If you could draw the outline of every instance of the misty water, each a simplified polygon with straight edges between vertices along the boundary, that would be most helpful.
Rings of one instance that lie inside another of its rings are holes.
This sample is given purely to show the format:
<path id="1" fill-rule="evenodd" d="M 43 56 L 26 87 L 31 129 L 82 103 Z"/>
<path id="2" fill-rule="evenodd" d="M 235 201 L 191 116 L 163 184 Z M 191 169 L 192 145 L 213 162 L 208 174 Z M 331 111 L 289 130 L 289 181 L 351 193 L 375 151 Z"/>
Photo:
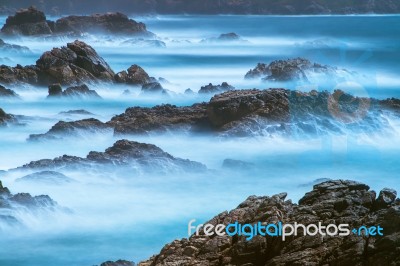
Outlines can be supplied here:
<path id="1" fill-rule="evenodd" d="M 382 115 L 387 124 L 385 131 L 346 131 L 342 134 L 316 136 L 298 135 L 290 137 L 273 136 L 221 137 L 205 135 L 191 135 L 186 132 L 172 132 L 147 136 L 124 136 L 128 139 L 153 144 L 174 156 L 201 162 L 211 170 L 206 173 L 159 175 L 140 173 L 119 173 L 63 172 L 76 181 L 62 185 L 28 184 L 14 181 L 27 173 L 15 172 L 0 178 L 13 193 L 28 192 L 34 195 L 47 194 L 65 208 L 54 212 L 33 213 L 22 210 L 16 216 L 24 225 L 15 227 L 0 224 L 0 266 L 34 265 L 95 265 L 107 260 L 127 259 L 138 262 L 158 252 L 167 243 L 177 238 L 187 237 L 187 222 L 193 218 L 202 223 L 223 211 L 232 209 L 251 195 L 271 195 L 284 191 L 295 201 L 312 188 L 314 180 L 323 178 L 356 180 L 367 183 L 376 191 L 388 186 L 400 191 L 398 174 L 400 170 L 400 120 L 396 117 Z M 112 132 L 68 137 L 58 141 L 38 142 L 26 142 L 30 134 L 46 133 L 58 120 L 70 121 L 91 117 L 105 121 L 133 106 L 151 106 L 167 103 L 183 106 L 209 100 L 211 96 L 192 96 L 182 94 L 187 89 L 198 90 L 209 83 L 219 84 L 225 81 L 239 89 L 282 87 L 307 91 L 312 89 L 333 91 L 335 87 L 318 82 L 311 84 L 279 84 L 243 79 L 246 72 L 258 63 L 301 56 L 315 62 L 355 71 L 364 77 L 357 85 L 337 84 L 340 88 L 356 95 L 380 98 L 400 97 L 400 16 L 295 16 L 291 17 L 269 16 L 154 16 L 138 18 L 166 45 L 160 47 L 132 44 L 127 37 L 86 35 L 81 39 L 94 47 L 116 73 L 134 64 L 142 66 L 151 76 L 165 78 L 169 82 L 162 85 L 171 92 L 171 98 L 140 96 L 140 90 L 125 85 L 95 84 L 89 85 L 103 98 L 98 100 L 46 100 L 47 88 L 26 85 L 8 86 L 22 97 L 18 100 L 1 100 L 0 107 L 8 113 L 17 114 L 23 126 L 11 126 L 0 129 L 0 170 L 8 170 L 38 159 L 52 158 L 66 154 L 84 157 L 91 151 L 103 151 L 121 137 L 115 137 Z M 43 52 L 65 45 L 72 40 L 67 38 L 21 38 L 5 39 L 5 41 L 29 47 L 30 53 L 0 53 L 0 63 L 13 66 L 34 64 Z M 232 171 L 221 168 L 226 157 L 254 163 L 254 169 L 246 171 Z M 244 41 L 224 42 L 201 41 L 230 32 L 238 33 Z M 80 109 L 88 110 L 94 115 L 68 115 L 60 112 Z M 123 94 L 128 88 L 130 95 Z M 0 25 L 6 20 L 2 16 Z"/>

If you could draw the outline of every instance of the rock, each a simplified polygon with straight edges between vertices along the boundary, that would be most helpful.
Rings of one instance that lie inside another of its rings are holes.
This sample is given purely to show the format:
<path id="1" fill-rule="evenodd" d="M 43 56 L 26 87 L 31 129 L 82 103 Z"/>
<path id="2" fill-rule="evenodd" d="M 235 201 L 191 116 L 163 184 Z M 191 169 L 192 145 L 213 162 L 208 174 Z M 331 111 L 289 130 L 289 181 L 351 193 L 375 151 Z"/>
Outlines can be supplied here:
<path id="1" fill-rule="evenodd" d="M 6 89 L 4 86 L 0 85 L 0 97 L 5 98 L 19 98 L 19 95 L 14 92 L 14 91 L 10 89 Z"/>
<path id="2" fill-rule="evenodd" d="M 66 33 L 70 32 L 77 33 L 89 33 L 94 34 L 99 33 L 103 33 L 115 35 L 140 36 L 147 37 L 155 37 L 152 33 L 147 31 L 145 24 L 137 22 L 129 18 L 125 15 L 121 13 L 117 12 L 115 13 L 95 14 L 88 16 L 70 16 L 58 19 L 55 23 L 55 33 Z"/>
<path id="3" fill-rule="evenodd" d="M 166 43 L 162 41 L 158 40 L 149 40 L 141 38 L 137 39 L 137 38 L 133 39 L 130 39 L 123 42 L 122 41 L 122 45 L 126 45 L 144 48 L 150 47 L 155 48 L 166 48 Z"/>
<path id="4" fill-rule="evenodd" d="M 226 159 L 223 161 L 222 168 L 224 168 L 234 170 L 247 170 L 254 169 L 255 165 L 252 163 L 239 160 L 230 159 Z"/>
<path id="5" fill-rule="evenodd" d="M 246 42 L 240 36 L 235 33 L 232 32 L 230 33 L 221 34 L 220 36 L 216 37 L 214 37 L 202 40 L 201 42 L 205 43 L 209 43 L 226 42 Z"/>
<path id="6" fill-rule="evenodd" d="M 142 90 L 141 88 L 142 93 L 147 94 L 163 94 L 165 95 L 169 94 L 167 92 L 162 86 L 159 82 L 152 82 L 150 83 L 149 83 L 142 85 Z"/>
<path id="7" fill-rule="evenodd" d="M 354 80 L 358 77 L 356 73 L 352 73 L 344 69 L 340 69 L 333 67 L 310 62 L 309 60 L 302 58 L 293 58 L 295 59 L 280 60 L 276 60 L 267 65 L 263 63 L 258 63 L 256 67 L 246 73 L 245 78 L 247 79 L 258 78 L 262 77 L 262 80 L 267 81 L 287 82 L 292 81 L 307 83 L 318 83 L 329 82 L 329 84 L 333 83 L 337 84 L 346 80 Z"/>
<path id="8" fill-rule="evenodd" d="M 28 36 L 45 35 L 71 35 L 69 34 L 79 35 L 85 33 L 95 34 L 99 33 L 102 34 L 123 35 L 139 37 L 155 37 L 153 33 L 147 31 L 145 24 L 137 22 L 118 12 L 114 13 L 96 14 L 88 16 L 69 16 L 61 18 L 54 22 L 47 20 L 45 14 L 34 7 L 29 7 L 31 8 L 18 10 L 15 15 L 8 17 L 5 24 L 1 30 L 2 34 L 15 35 L 24 35 Z"/>
<path id="9" fill-rule="evenodd" d="M 100 266 L 135 266 L 135 263 L 134 263 L 130 261 L 122 260 L 118 260 L 114 262 L 112 261 L 108 261 L 101 264 Z"/>
<path id="10" fill-rule="evenodd" d="M 47 22 L 45 14 L 33 7 L 26 9 L 22 9 L 16 12 L 15 16 L 9 16 L 1 30 L 2 34 L 13 35 L 26 35 L 26 36 L 51 34 L 52 32 Z"/>
<path id="11" fill-rule="evenodd" d="M 128 71 L 122 71 L 116 74 L 115 77 L 116 82 L 121 83 L 125 83 L 138 86 L 144 85 L 151 82 L 151 79 L 144 69 L 139 66 L 135 64 L 126 70 Z"/>
<path id="12" fill-rule="evenodd" d="M 222 212 L 206 223 L 214 225 L 235 223 L 244 224 L 256 224 L 261 221 L 266 224 L 281 222 L 285 224 L 292 224 L 297 223 L 306 225 L 319 223 L 323 225 L 334 224 L 348 224 L 350 229 L 364 225 L 369 227 L 380 225 L 385 234 L 367 237 L 354 235 L 351 231 L 349 236 L 304 236 L 302 231 L 295 236 L 287 237 L 284 242 L 280 236 L 254 236 L 250 241 L 246 240 L 246 236 L 206 236 L 201 228 L 199 236 L 193 235 L 188 239 L 176 240 L 164 247 L 159 254 L 152 257 L 148 260 L 137 264 L 141 266 L 206 265 L 355 265 L 394 265 L 400 263 L 398 252 L 400 245 L 400 229 L 398 225 L 400 221 L 400 200 L 395 201 L 378 211 L 373 208 L 376 197 L 375 191 L 370 191 L 367 185 L 353 181 L 339 180 L 332 180 L 315 185 L 313 190 L 305 195 L 296 205 L 290 200 L 285 200 L 287 194 L 283 193 L 268 197 L 261 197 L 251 196 L 235 209 L 228 212 Z"/>
<path id="13" fill-rule="evenodd" d="M 11 67 L 3 65 L 0 65 L 0 82 L 6 84 L 16 84 L 21 82 L 26 83 L 33 84 L 37 84 L 39 81 L 39 69 L 35 66 L 27 66 L 23 67 L 20 65 L 15 66 L 17 67 Z"/>
<path id="14" fill-rule="evenodd" d="M 0 127 L 3 126 L 4 126 L 10 123 L 16 123 L 17 120 L 16 119 L 14 115 L 8 114 L 2 109 L 0 107 Z"/>
<path id="15" fill-rule="evenodd" d="M 87 85 L 83 84 L 82 85 L 70 87 L 66 89 L 66 90 L 62 92 L 62 96 L 76 98 L 101 98 L 96 92 L 95 90 L 90 90 Z"/>
<path id="16" fill-rule="evenodd" d="M 66 183 L 70 183 L 74 181 L 74 180 L 68 177 L 63 174 L 53 171 L 40 171 L 42 172 L 37 172 L 24 176 L 15 180 L 18 182 L 41 183 L 53 185 L 58 185 Z"/>
<path id="17" fill-rule="evenodd" d="M 68 43 L 66 47 L 52 49 L 50 52 L 45 52 L 36 63 L 37 66 L 41 75 L 41 83 L 56 83 L 65 84 L 82 83 L 86 81 L 104 81 L 113 82 L 115 74 L 103 58 L 99 56 L 93 48 L 85 43 L 78 40 L 72 43 Z"/>
<path id="18" fill-rule="evenodd" d="M 378 197 L 376 201 L 376 204 L 378 208 L 387 206 L 395 202 L 397 196 L 397 192 L 395 190 L 387 188 L 385 188 L 381 190 Z"/>
<path id="19" fill-rule="evenodd" d="M 115 134 L 146 134 L 152 131 L 164 132 L 185 128 L 189 128 L 195 131 L 200 128 L 207 127 L 207 121 L 206 104 L 198 104 L 188 107 L 179 107 L 167 104 L 151 108 L 137 107 L 128 108 L 123 114 L 114 117 L 107 123 L 115 128 L 114 129 Z"/>
<path id="20" fill-rule="evenodd" d="M 221 93 L 227 91 L 234 90 L 235 88 L 227 83 L 228 82 L 224 82 L 220 85 L 214 85 L 211 83 L 208 84 L 210 85 L 202 86 L 198 93 L 201 94 L 212 94 Z"/>
<path id="21" fill-rule="evenodd" d="M 185 90 L 184 94 L 188 95 L 192 95 L 196 93 L 195 92 L 189 88 Z"/>
<path id="22" fill-rule="evenodd" d="M 78 109 L 80 110 L 75 110 L 63 111 L 58 114 L 65 115 L 94 115 L 94 114 L 88 111 L 83 109 Z"/>
<path id="23" fill-rule="evenodd" d="M 57 84 L 53 84 L 48 86 L 48 97 L 58 97 L 62 96 L 62 91 L 63 93 L 61 85 L 58 82 Z"/>
<path id="24" fill-rule="evenodd" d="M 0 197 L 4 198 L 8 198 L 11 194 L 8 188 L 7 187 L 3 187 L 1 180 L 0 183 Z"/>
<path id="25" fill-rule="evenodd" d="M 147 144 L 126 140 L 119 140 L 111 147 L 106 149 L 105 152 L 100 152 L 90 151 L 86 158 L 65 155 L 54 159 L 44 159 L 32 162 L 14 170 L 34 170 L 38 169 L 42 171 L 62 171 L 66 169 L 80 169 L 81 172 L 87 169 L 91 171 L 95 169 L 102 172 L 127 170 L 133 173 L 135 172 L 140 173 L 141 171 L 162 173 L 187 172 L 193 172 L 195 173 L 207 171 L 207 167 L 200 163 L 175 157 L 165 152 L 155 145 Z"/>
<path id="26" fill-rule="evenodd" d="M 30 51 L 28 47 L 5 43 L 1 38 L 0 40 L 0 50 L 6 52 L 29 53 Z"/>
<path id="27" fill-rule="evenodd" d="M 53 140 L 57 140 L 61 139 L 66 136 L 77 136 L 91 134 L 99 133 L 103 133 L 107 132 L 111 130 L 110 126 L 98 120 L 93 118 L 88 118 L 90 119 L 85 119 L 76 121 L 68 122 L 60 121 L 53 126 L 47 133 L 43 134 L 31 134 L 28 139 L 30 141 Z"/>

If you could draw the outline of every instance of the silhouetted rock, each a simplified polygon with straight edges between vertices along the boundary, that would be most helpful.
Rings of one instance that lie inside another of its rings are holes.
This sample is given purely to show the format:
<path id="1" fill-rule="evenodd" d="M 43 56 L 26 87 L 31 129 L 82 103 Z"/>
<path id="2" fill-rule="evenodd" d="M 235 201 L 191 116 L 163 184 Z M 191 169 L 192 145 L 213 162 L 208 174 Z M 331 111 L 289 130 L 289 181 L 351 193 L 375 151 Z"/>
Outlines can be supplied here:
<path id="1" fill-rule="evenodd" d="M 18 98 L 19 96 L 14 91 L 10 89 L 6 89 L 4 86 L 0 85 L 0 97 L 9 98 Z"/>
<path id="2" fill-rule="evenodd" d="M 54 140 L 61 139 L 65 136 L 78 136 L 81 134 L 85 134 L 104 133 L 111 130 L 110 126 L 98 120 L 93 118 L 88 118 L 90 119 L 85 119 L 76 121 L 68 122 L 60 121 L 53 126 L 47 133 L 43 134 L 31 134 L 28 140 L 32 141 L 45 140 Z"/>
<path id="3" fill-rule="evenodd" d="M 380 210 L 375 210 L 373 206 L 377 200 L 375 191 L 370 191 L 367 185 L 353 181 L 333 180 L 315 185 L 312 191 L 308 193 L 296 205 L 290 200 L 285 200 L 287 193 L 281 193 L 270 197 L 266 196 L 262 197 L 251 196 L 235 209 L 228 212 L 223 212 L 206 223 L 215 226 L 219 224 L 227 225 L 231 223 L 248 224 L 276 224 L 281 221 L 284 225 L 297 223 L 306 225 L 322 223 L 322 225 L 335 224 L 349 224 L 349 236 L 327 235 L 304 236 L 303 230 L 298 231 L 297 235 L 289 236 L 283 241 L 281 236 L 262 236 L 258 234 L 250 240 L 246 240 L 247 236 L 243 235 L 239 236 L 205 236 L 202 226 L 199 236 L 193 235 L 188 239 L 176 240 L 165 246 L 158 255 L 153 256 L 147 261 L 137 264 L 141 266 L 206 265 L 335 265 L 395 265 L 400 263 L 400 257 L 398 251 L 400 247 L 400 200 L 396 199 Z M 383 227 L 383 235 L 366 236 L 354 234 L 351 230 L 363 226 L 379 226 Z"/>
<path id="4" fill-rule="evenodd" d="M 228 82 L 222 82 L 222 84 L 220 85 L 214 85 L 211 83 L 208 84 L 210 85 L 202 86 L 198 93 L 203 94 L 213 94 L 220 93 L 231 90 L 234 90 L 235 88 L 227 83 Z"/>
<path id="5" fill-rule="evenodd" d="M 132 39 L 122 42 L 122 45 L 127 45 L 137 47 L 145 48 L 149 47 L 156 48 L 164 48 L 166 47 L 166 43 L 162 41 L 158 40 L 151 40 L 140 38 L 134 38 L 136 39 Z"/>
<path id="6" fill-rule="evenodd" d="M 62 87 L 58 84 L 54 84 L 49 86 L 49 93 L 48 98 L 63 97 L 67 97 L 80 99 L 101 98 L 97 93 L 95 90 L 90 90 L 88 86 L 84 84 L 77 86 L 68 87 L 66 90 L 62 91 Z"/>
<path id="7" fill-rule="evenodd" d="M 2 109 L 0 107 L 0 126 L 4 126 L 10 123 L 15 123 L 16 121 L 16 119 L 14 115 L 8 114 Z"/>
<path id="8" fill-rule="evenodd" d="M 11 52 L 23 53 L 27 53 L 31 51 L 29 49 L 28 47 L 12 44 L 5 43 L 1 38 L 0 41 L 0 51 Z"/>
<path id="9" fill-rule="evenodd" d="M 166 95 L 168 94 L 167 92 L 162 86 L 159 82 L 152 82 L 142 85 L 142 90 L 141 88 L 142 93 L 147 94 L 162 94 Z"/>
<path id="10" fill-rule="evenodd" d="M 48 97 L 58 97 L 62 96 L 62 91 L 63 93 L 61 85 L 58 82 L 57 84 L 53 84 L 48 86 Z"/>
<path id="11" fill-rule="evenodd" d="M 201 42 L 209 43 L 222 42 L 244 42 L 244 41 L 240 36 L 235 33 L 231 32 L 233 33 L 227 33 L 219 35 L 221 36 L 215 37 L 214 37 L 202 40 Z"/>
<path id="12" fill-rule="evenodd" d="M 80 169 L 81 172 L 87 169 L 95 169 L 101 171 L 122 171 L 128 169 L 131 173 L 140 171 L 161 173 L 182 172 L 201 172 L 207 170 L 206 166 L 200 163 L 175 157 L 165 152 L 155 145 L 126 140 L 119 140 L 111 147 L 106 149 L 105 152 L 100 152 L 90 151 L 86 158 L 82 158 L 74 156 L 63 155 L 54 159 L 44 159 L 35 161 L 13 170 L 30 170 L 35 169 L 57 171 L 61 171 L 67 169 Z"/>
<path id="13" fill-rule="evenodd" d="M 80 110 L 75 110 L 63 111 L 58 114 L 67 115 L 94 115 L 94 114 L 88 111 L 83 109 L 78 109 Z"/>

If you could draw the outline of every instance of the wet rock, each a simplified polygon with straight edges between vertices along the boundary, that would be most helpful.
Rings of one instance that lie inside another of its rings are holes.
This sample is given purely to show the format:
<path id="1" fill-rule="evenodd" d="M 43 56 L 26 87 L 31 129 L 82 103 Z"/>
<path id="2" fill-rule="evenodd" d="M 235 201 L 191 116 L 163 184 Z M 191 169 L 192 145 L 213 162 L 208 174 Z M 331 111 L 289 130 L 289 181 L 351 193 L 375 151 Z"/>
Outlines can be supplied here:
<path id="1" fill-rule="evenodd" d="M 128 68 L 127 71 L 122 71 L 116 74 L 115 77 L 116 82 L 121 83 L 125 83 L 133 85 L 140 86 L 151 82 L 151 79 L 144 69 L 139 66 L 135 64 Z"/>
<path id="2" fill-rule="evenodd" d="M 162 41 L 158 40 L 150 40 L 139 38 L 140 39 L 135 38 L 137 39 L 132 39 L 122 42 L 122 45 L 126 45 L 145 48 L 147 47 L 158 48 L 164 48 L 166 47 L 166 43 Z"/>
<path id="3" fill-rule="evenodd" d="M 350 231 L 349 236 L 304 236 L 303 231 L 294 236 L 287 237 L 284 242 L 281 237 L 273 236 L 255 236 L 250 240 L 246 240 L 246 236 L 206 236 L 201 228 L 199 236 L 193 235 L 188 239 L 176 240 L 164 247 L 159 254 L 152 257 L 138 266 L 207 265 L 359 265 L 388 265 L 400 263 L 400 258 L 397 252 L 400 246 L 400 229 L 398 225 L 400 220 L 400 200 L 395 201 L 378 211 L 373 208 L 376 196 L 374 191 L 370 191 L 367 185 L 353 181 L 341 180 L 332 180 L 315 185 L 312 191 L 308 193 L 296 205 L 290 200 L 285 200 L 286 192 L 269 197 L 261 197 L 251 196 L 234 210 L 221 213 L 210 220 L 207 224 L 228 224 L 237 222 L 241 224 L 257 224 L 258 222 L 292 224 L 297 223 L 306 225 L 322 223 L 322 225 L 347 223 L 350 229 L 357 228 L 362 225 L 369 226 L 381 225 L 384 229 L 384 235 L 368 236 L 358 236 Z"/>
<path id="4" fill-rule="evenodd" d="M 28 139 L 30 141 L 55 140 L 61 139 L 66 136 L 79 136 L 83 135 L 99 133 L 103 133 L 107 132 L 111 130 L 110 126 L 98 120 L 93 118 L 88 118 L 90 119 L 86 119 L 70 122 L 60 121 L 53 126 L 47 133 L 43 134 L 31 134 Z"/>
<path id="5" fill-rule="evenodd" d="M 10 114 L 7 114 L 4 110 L 0 108 L 0 126 L 4 126 L 11 123 L 16 123 L 17 120 L 15 116 Z"/>
<path id="6" fill-rule="evenodd" d="M 191 89 L 189 88 L 185 90 L 184 93 L 184 94 L 188 95 L 192 95 L 196 93 Z"/>
<path id="7" fill-rule="evenodd" d="M 131 262 L 132 261 L 120 260 L 116 260 L 118 261 L 113 262 L 115 261 L 108 261 L 101 264 L 100 266 L 135 266 L 135 263 Z"/>
<path id="8" fill-rule="evenodd" d="M 45 52 L 36 63 L 36 65 L 40 70 L 41 78 L 41 82 L 66 84 L 81 83 L 87 81 L 105 81 L 112 82 L 114 78 L 114 73 L 107 63 L 97 53 L 92 47 L 81 41 L 75 41 L 75 42 L 67 44 L 67 47 L 55 48 L 49 52 Z"/>
<path id="9" fill-rule="evenodd" d="M 9 16 L 1 30 L 2 34 L 15 35 L 26 35 L 26 36 L 51 34 L 52 32 L 47 22 L 45 14 L 33 7 L 26 9 L 22 9 L 16 12 L 15 16 Z"/>
<path id="10" fill-rule="evenodd" d="M 88 111 L 83 109 L 78 109 L 80 110 L 75 110 L 63 111 L 58 114 L 65 115 L 94 115 L 94 114 Z"/>
<path id="11" fill-rule="evenodd" d="M 142 87 L 141 92 L 145 94 L 162 94 L 166 95 L 168 94 L 167 92 L 162 86 L 159 82 L 152 82 L 142 85 Z"/>
<path id="12" fill-rule="evenodd" d="M 0 85 L 0 97 L 5 98 L 19 98 L 19 95 L 12 90 L 10 89 L 5 88 L 4 86 Z"/>
<path id="13" fill-rule="evenodd" d="M 1 38 L 0 40 L 0 51 L 10 52 L 19 53 L 29 53 L 30 51 L 28 47 L 12 44 L 5 43 Z"/>
<path id="14" fill-rule="evenodd" d="M 67 169 L 79 169 L 84 172 L 84 169 L 101 171 L 102 173 L 108 171 L 119 171 L 128 170 L 132 173 L 138 173 L 138 171 L 163 173 L 178 172 L 194 172 L 194 173 L 206 171 L 208 169 L 203 164 L 185 159 L 177 158 L 165 152 L 158 147 L 154 145 L 125 140 L 119 140 L 111 147 L 102 152 L 91 151 L 86 158 L 65 155 L 52 159 L 44 159 L 35 161 L 13 170 L 26 170 L 39 169 L 43 171 L 47 170 L 56 171 L 61 171 Z"/>
<path id="15" fill-rule="evenodd" d="M 246 42 L 237 34 L 232 32 L 230 33 L 224 33 L 217 37 L 214 37 L 202 40 L 201 42 L 206 43 L 224 42 Z"/>
<path id="16" fill-rule="evenodd" d="M 389 188 L 385 188 L 381 190 L 378 197 L 376 201 L 377 208 L 387 206 L 391 204 L 395 201 L 397 197 L 397 192 L 394 190 Z"/>
<path id="17" fill-rule="evenodd" d="M 80 99 L 101 98 L 97 93 L 95 90 L 90 90 L 88 86 L 84 84 L 77 86 L 68 87 L 66 90 L 62 91 L 62 87 L 58 84 L 54 84 L 49 86 L 49 93 L 48 98 L 63 97 L 67 97 Z"/>
<path id="18" fill-rule="evenodd" d="M 51 84 L 53 85 L 49 85 L 48 90 L 48 97 L 58 97 L 62 96 L 62 88 L 60 84 Z"/>
<path id="19" fill-rule="evenodd" d="M 152 131 L 164 132 L 178 129 L 187 128 L 192 130 L 196 130 L 207 126 L 207 121 L 206 104 L 198 104 L 188 107 L 179 107 L 167 104 L 151 108 L 135 107 L 129 108 L 122 114 L 114 117 L 107 123 L 114 127 L 114 132 L 117 134 L 146 134 Z"/>
<path id="20" fill-rule="evenodd" d="M 18 65 L 15 67 L 11 67 L 3 65 L 0 65 L 0 82 L 6 84 L 16 84 L 22 82 L 22 83 L 37 84 L 39 81 L 39 69 L 35 66 L 26 66 L 24 67 L 20 65 Z"/>
<path id="21" fill-rule="evenodd" d="M 234 90 L 235 88 L 227 83 L 228 82 L 222 82 L 222 84 L 220 85 L 214 85 L 211 83 L 208 84 L 210 85 L 202 86 L 198 93 L 201 94 L 212 94 L 221 93 L 227 91 Z"/>
<path id="22" fill-rule="evenodd" d="M 70 183 L 74 181 L 74 180 L 68 177 L 63 174 L 53 171 L 40 171 L 42 172 L 37 172 L 24 176 L 15 180 L 18 182 L 39 183 L 41 183 L 54 185 L 58 185 L 66 183 Z"/>

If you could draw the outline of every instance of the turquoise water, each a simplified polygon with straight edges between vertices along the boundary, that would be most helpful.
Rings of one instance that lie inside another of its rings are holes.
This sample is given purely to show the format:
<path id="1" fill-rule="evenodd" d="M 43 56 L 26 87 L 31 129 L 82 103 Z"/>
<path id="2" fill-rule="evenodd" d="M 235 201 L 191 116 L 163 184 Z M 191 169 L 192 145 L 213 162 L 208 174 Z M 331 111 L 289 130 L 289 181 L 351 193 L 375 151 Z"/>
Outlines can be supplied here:
<path id="1" fill-rule="evenodd" d="M 291 138 L 257 136 L 243 139 L 202 136 L 190 136 L 186 132 L 127 138 L 154 144 L 175 156 L 202 162 L 215 171 L 202 175 L 163 176 L 135 175 L 127 173 L 106 177 L 88 173 L 64 173 L 79 182 L 63 186 L 28 185 L 15 182 L 24 173 L 15 173 L 1 179 L 15 193 L 47 194 L 72 212 L 43 213 L 38 215 L 18 214 L 24 225 L 20 228 L 0 227 L 0 266 L 29 265 L 93 265 L 112 259 L 142 260 L 158 252 L 164 244 L 176 238 L 186 237 L 188 220 L 206 221 L 222 211 L 231 209 L 251 195 L 267 195 L 287 191 L 290 199 L 297 200 L 311 188 L 311 183 L 318 178 L 345 178 L 365 182 L 378 191 L 384 187 L 391 187 L 400 190 L 398 175 L 400 168 L 400 121 L 395 117 L 384 117 L 390 126 L 386 132 L 371 131 L 359 133 L 348 131 L 340 135 L 326 135 L 318 137 L 298 136 Z M 210 96 L 190 97 L 179 94 L 188 88 L 196 91 L 210 82 L 219 84 L 225 80 L 239 89 L 277 87 L 282 86 L 293 89 L 334 90 L 321 82 L 300 88 L 294 84 L 277 84 L 243 80 L 244 74 L 258 63 L 300 56 L 317 62 L 355 71 L 367 77 L 353 93 L 381 98 L 400 97 L 400 16 L 293 16 L 159 16 L 136 18 L 147 24 L 149 30 L 157 34 L 167 47 L 140 47 L 124 43 L 128 38 L 104 36 L 87 36 L 84 40 L 98 51 L 116 72 L 135 64 L 141 65 L 151 76 L 166 78 L 170 83 L 163 86 L 176 94 L 169 98 L 140 97 L 136 88 L 106 84 L 92 85 L 104 100 L 86 101 L 46 101 L 47 89 L 28 86 L 14 86 L 14 90 L 21 95 L 22 100 L 12 101 L 1 100 L 0 105 L 6 112 L 24 116 L 25 126 L 0 129 L 0 169 L 5 170 L 19 166 L 33 160 L 56 157 L 64 154 L 84 156 L 91 150 L 102 151 L 118 139 L 111 134 L 84 135 L 80 137 L 45 143 L 29 143 L 25 141 L 30 134 L 45 133 L 56 121 L 81 119 L 85 116 L 66 116 L 58 113 L 73 109 L 86 109 L 104 122 L 131 106 L 151 106 L 167 102 L 181 106 L 209 100 Z M 27 46 L 33 51 L 28 54 L 2 53 L 0 58 L 8 58 L 7 64 L 33 64 L 43 52 L 72 40 L 66 39 L 17 38 L 5 41 Z M 222 162 L 226 157 L 255 163 L 255 170 L 248 172 L 232 172 L 221 169 Z M 238 43 L 202 43 L 201 40 L 236 31 L 245 41 Z M 121 96 L 125 89 L 132 90 L 132 97 Z"/>

